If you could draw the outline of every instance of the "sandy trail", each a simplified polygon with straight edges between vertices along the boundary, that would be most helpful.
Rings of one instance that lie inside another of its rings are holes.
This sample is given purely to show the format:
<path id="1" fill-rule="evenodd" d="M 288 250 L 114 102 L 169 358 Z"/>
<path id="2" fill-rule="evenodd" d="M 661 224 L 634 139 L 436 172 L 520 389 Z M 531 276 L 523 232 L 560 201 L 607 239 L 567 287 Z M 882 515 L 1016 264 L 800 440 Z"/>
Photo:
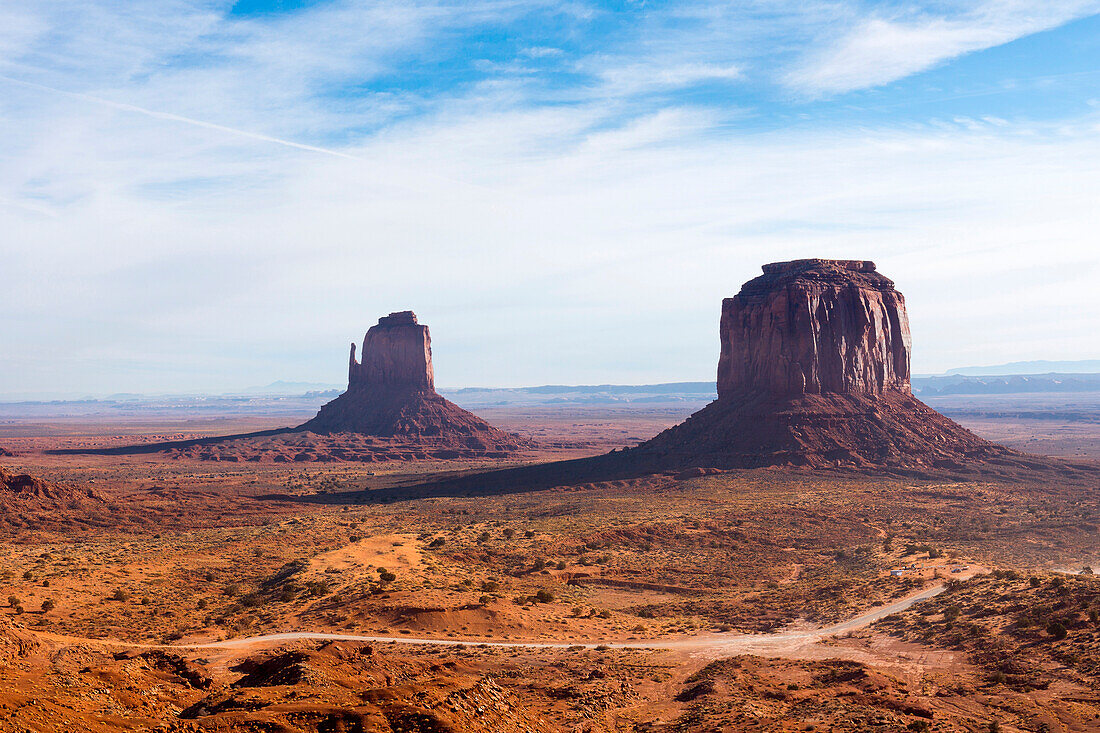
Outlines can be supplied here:
<path id="1" fill-rule="evenodd" d="M 433 645 L 547 649 L 558 649 L 572 647 L 590 648 L 603 647 L 621 649 L 657 649 L 678 650 L 723 656 L 746 653 L 762 653 L 774 655 L 790 652 L 815 644 L 820 639 L 864 627 L 880 619 L 908 608 L 916 603 L 933 597 L 945 590 L 943 585 L 929 588 L 890 604 L 881 606 L 833 626 L 807 630 L 769 634 L 723 635 L 710 634 L 675 640 L 659 639 L 618 642 L 584 642 L 563 640 L 555 642 L 492 641 L 419 638 L 404 636 L 371 636 L 316 632 L 289 632 L 269 634 L 206 643 L 164 646 L 157 648 L 198 649 L 227 649 L 260 648 L 298 640 L 315 640 Z"/>

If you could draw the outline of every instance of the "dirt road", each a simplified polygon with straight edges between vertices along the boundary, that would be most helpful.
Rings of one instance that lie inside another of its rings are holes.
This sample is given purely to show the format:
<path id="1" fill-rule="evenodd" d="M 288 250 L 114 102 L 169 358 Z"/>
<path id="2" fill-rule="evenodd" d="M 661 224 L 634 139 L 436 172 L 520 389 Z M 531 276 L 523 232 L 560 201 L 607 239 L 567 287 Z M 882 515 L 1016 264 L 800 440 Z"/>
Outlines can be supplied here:
<path id="1" fill-rule="evenodd" d="M 370 636 L 316 632 L 290 632 L 260 635 L 199 644 L 176 645 L 171 648 L 190 649 L 227 649 L 260 648 L 298 640 L 317 640 L 462 646 L 545 648 L 549 649 L 575 647 L 591 648 L 595 647 L 679 650 L 717 656 L 725 656 L 746 653 L 777 655 L 814 644 L 820 639 L 863 627 L 891 614 L 904 610 L 914 604 L 935 596 L 944 590 L 944 586 L 935 586 L 890 604 L 882 606 L 841 623 L 828 627 L 771 634 L 711 634 L 673 640 L 661 639 L 598 643 L 563 640 L 556 642 L 489 641 L 420 638 L 405 636 Z"/>

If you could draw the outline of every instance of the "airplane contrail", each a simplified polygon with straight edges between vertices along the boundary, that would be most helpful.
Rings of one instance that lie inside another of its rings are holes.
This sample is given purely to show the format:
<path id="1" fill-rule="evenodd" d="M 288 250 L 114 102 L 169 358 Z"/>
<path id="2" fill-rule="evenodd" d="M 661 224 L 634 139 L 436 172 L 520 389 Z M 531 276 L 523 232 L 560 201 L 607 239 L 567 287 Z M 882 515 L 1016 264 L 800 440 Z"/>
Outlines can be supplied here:
<path id="1" fill-rule="evenodd" d="M 55 93 L 68 97 L 124 111 L 227 133 L 259 141 L 268 142 L 296 149 L 333 156 L 346 159 L 366 162 L 363 158 L 326 148 L 296 142 L 258 133 L 243 130 L 169 113 L 152 110 L 129 104 L 117 102 L 90 95 L 68 91 L 0 75 L 0 80 L 24 87 Z"/>

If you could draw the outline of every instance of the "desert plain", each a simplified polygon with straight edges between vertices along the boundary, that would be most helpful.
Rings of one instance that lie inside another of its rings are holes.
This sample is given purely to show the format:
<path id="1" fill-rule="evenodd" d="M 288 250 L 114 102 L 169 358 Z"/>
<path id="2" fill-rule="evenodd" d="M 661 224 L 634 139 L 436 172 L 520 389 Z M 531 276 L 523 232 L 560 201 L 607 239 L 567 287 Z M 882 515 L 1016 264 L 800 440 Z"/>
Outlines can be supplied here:
<path id="1" fill-rule="evenodd" d="M 1100 499 L 1093 486 L 1032 477 L 910 478 L 780 467 L 725 471 L 704 466 L 621 480 L 586 482 L 533 491 L 472 488 L 431 492 L 440 477 L 597 454 L 647 439 L 695 410 L 696 404 L 646 403 L 634 405 L 483 407 L 480 416 L 541 446 L 504 461 L 452 460 L 299 463 L 231 456 L 215 461 L 162 453 L 116 456 L 48 452 L 227 434 L 294 423 L 293 414 L 214 416 L 153 410 L 124 416 L 10 417 L 0 429 L 6 465 L 42 480 L 40 491 L 4 495 L 0 673 L 0 730 L 341 731 L 559 731 L 818 730 L 1084 731 L 1100 729 L 1100 582 L 1085 569 L 1100 556 Z M 1083 459 L 1099 457 L 1082 421 L 1047 419 L 1046 445 Z M 1034 431 L 1020 428 L 1022 408 L 1005 417 L 974 417 L 974 427 L 1024 449 Z"/>

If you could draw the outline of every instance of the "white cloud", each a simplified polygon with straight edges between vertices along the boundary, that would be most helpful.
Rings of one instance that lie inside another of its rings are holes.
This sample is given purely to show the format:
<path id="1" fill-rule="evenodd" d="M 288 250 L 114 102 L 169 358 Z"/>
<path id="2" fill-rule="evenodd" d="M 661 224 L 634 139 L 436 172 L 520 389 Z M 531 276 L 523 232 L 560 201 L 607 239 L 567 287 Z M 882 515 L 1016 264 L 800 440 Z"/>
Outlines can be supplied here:
<path id="1" fill-rule="evenodd" d="M 683 63 L 673 59 L 653 59 L 645 63 L 625 66 L 611 66 L 600 71 L 600 75 L 606 86 L 600 91 L 611 94 L 633 94 L 646 91 L 657 91 L 684 87 L 705 82 L 720 81 L 728 82 L 743 77 L 741 66 L 730 64 L 696 63 Z"/>
<path id="2" fill-rule="evenodd" d="M 942 62 L 967 53 L 1000 45 L 1028 35 L 1059 26 L 1073 19 L 1100 12 L 1100 4 L 1092 0 L 1069 0 L 1061 2 L 1038 2 L 1026 0 L 986 0 L 982 2 L 959 3 L 956 10 L 947 14 L 933 14 L 914 7 L 890 15 L 876 14 L 866 17 L 857 16 L 833 38 L 811 51 L 786 76 L 786 83 L 795 89 L 813 95 L 823 95 L 879 86 L 930 68 Z"/>
<path id="3" fill-rule="evenodd" d="M 837 132 L 817 128 L 741 135 L 722 128 L 732 113 L 680 104 L 631 108 L 622 97 L 714 79 L 737 81 L 762 68 L 753 45 L 774 26 L 740 27 L 728 16 L 700 19 L 724 28 L 677 55 L 675 33 L 630 55 L 599 54 L 586 66 L 612 98 L 584 92 L 567 104 L 537 105 L 520 81 L 504 78 L 424 101 L 411 91 L 333 99 L 327 86 L 386 72 L 403 54 L 432 53 L 434 32 L 479 22 L 477 14 L 516 13 L 515 5 L 445 6 L 335 3 L 273 21 L 227 19 L 207 6 L 157 4 L 163 16 L 129 15 L 73 4 L 74 25 L 52 16 L 0 43 L 7 60 L 0 73 L 84 97 L 9 84 L 1 93 L 0 260 L 19 294 L 2 305 L 6 349 L 0 357 L 0 383 L 31 391 L 65 383 L 88 391 L 226 389 L 280 378 L 339 381 L 347 343 L 388 310 L 413 307 L 431 324 L 442 385 L 705 379 L 714 372 L 718 305 L 765 262 L 802 256 L 874 258 L 910 298 L 920 372 L 977 362 L 1095 356 L 1096 277 L 1100 259 L 1092 246 L 1100 165 L 1095 118 L 1024 127 L 1010 118 L 967 117 L 932 125 Z M 819 20 L 838 5 L 764 3 L 781 11 L 795 39 L 809 34 L 802 12 Z"/>

